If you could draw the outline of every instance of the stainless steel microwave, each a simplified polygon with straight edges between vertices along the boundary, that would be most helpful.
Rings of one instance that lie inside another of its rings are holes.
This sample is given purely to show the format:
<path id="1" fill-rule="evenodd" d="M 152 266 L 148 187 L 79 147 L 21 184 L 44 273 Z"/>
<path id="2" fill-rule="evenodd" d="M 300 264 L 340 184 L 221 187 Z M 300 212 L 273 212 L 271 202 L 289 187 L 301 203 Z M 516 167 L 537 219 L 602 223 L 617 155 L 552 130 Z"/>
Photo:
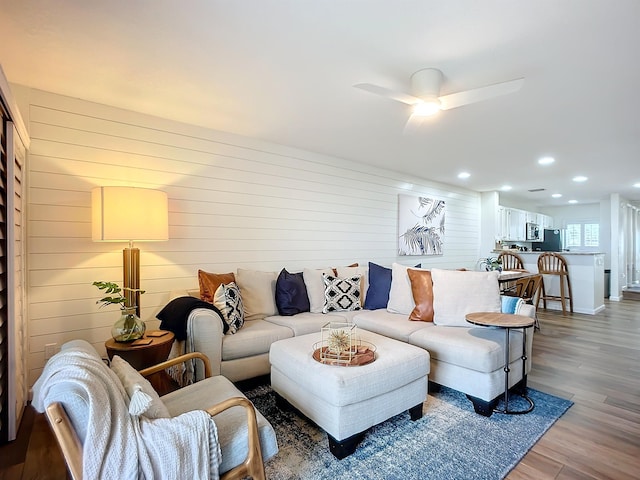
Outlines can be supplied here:
<path id="1" fill-rule="evenodd" d="M 540 229 L 538 224 L 532 223 L 526 223 L 526 240 L 531 241 L 538 241 L 541 239 L 540 236 Z"/>

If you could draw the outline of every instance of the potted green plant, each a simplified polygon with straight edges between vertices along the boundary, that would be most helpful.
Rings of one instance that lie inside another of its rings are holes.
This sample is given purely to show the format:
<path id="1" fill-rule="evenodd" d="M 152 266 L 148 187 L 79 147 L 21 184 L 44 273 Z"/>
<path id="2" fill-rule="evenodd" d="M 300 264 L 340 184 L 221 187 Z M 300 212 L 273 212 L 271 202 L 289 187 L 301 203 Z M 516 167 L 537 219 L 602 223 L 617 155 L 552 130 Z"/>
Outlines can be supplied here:
<path id="1" fill-rule="evenodd" d="M 144 293 L 144 291 L 139 289 L 123 288 L 112 282 L 96 281 L 92 284 L 107 295 L 95 302 L 100 305 L 100 308 L 112 305 L 119 305 L 121 312 L 120 318 L 116 322 L 112 328 L 111 333 L 115 341 L 120 342 L 130 342 L 143 337 L 146 327 L 145 323 L 136 315 L 136 305 L 127 305 L 127 299 L 123 292 L 127 291 Z"/>
<path id="2" fill-rule="evenodd" d="M 502 260 L 497 257 L 489 257 L 481 259 L 480 264 L 486 271 L 495 271 L 502 272 Z"/>

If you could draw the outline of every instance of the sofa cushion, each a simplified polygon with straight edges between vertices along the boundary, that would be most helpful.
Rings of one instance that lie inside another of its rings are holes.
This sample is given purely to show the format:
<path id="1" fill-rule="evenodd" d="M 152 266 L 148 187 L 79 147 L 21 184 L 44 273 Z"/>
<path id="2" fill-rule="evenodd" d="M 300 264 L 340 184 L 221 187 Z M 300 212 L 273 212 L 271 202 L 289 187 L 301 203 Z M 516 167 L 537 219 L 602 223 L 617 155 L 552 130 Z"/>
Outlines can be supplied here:
<path id="1" fill-rule="evenodd" d="M 227 284 L 235 281 L 235 277 L 233 272 L 221 274 L 206 272 L 202 270 L 198 270 L 198 278 L 201 300 L 211 303 L 213 303 L 213 297 L 220 284 Z"/>
<path id="2" fill-rule="evenodd" d="M 369 271 L 368 276 L 369 284 L 365 301 L 364 308 L 368 310 L 386 309 L 387 307 L 392 278 L 392 272 L 390 268 L 384 267 L 371 262 L 369 262 Z"/>
<path id="3" fill-rule="evenodd" d="M 268 353 L 271 345 L 274 341 L 292 337 L 293 333 L 291 329 L 260 319 L 245 322 L 242 329 L 238 331 L 235 335 L 227 335 L 223 337 L 221 357 L 223 361 L 238 359 Z"/>
<path id="4" fill-rule="evenodd" d="M 409 320 L 418 321 L 422 321 L 433 322 L 433 284 L 430 270 L 419 270 L 411 268 L 407 270 L 411 285 L 411 289 L 415 305 L 409 316 Z"/>
<path id="5" fill-rule="evenodd" d="M 323 279 L 325 286 L 325 302 L 323 308 L 323 313 L 346 311 L 353 311 L 361 309 L 361 295 L 360 291 L 361 283 L 361 276 L 357 275 L 352 277 L 345 278 L 335 277 L 331 275 L 323 274 Z"/>
<path id="6" fill-rule="evenodd" d="M 223 316 L 223 319 L 228 326 L 228 334 L 234 334 L 244 325 L 244 311 L 243 300 L 239 289 L 235 283 L 232 282 L 226 285 L 222 283 L 215 292 L 213 304 L 220 312 Z"/>
<path id="7" fill-rule="evenodd" d="M 407 315 L 411 313 L 415 306 L 410 280 L 407 271 L 410 268 L 420 268 L 419 264 L 414 267 L 405 266 L 397 263 L 392 263 L 392 280 L 389 295 L 389 300 L 387 306 L 387 311 L 394 313 L 401 313 Z"/>
<path id="8" fill-rule="evenodd" d="M 500 293 L 498 283 L 498 271 L 489 272 L 461 271 L 432 269 L 434 305 L 434 321 L 436 325 L 469 327 L 469 323 L 465 320 L 465 314 L 473 312 L 501 312 L 501 306 Z"/>
<path id="9" fill-rule="evenodd" d="M 334 275 L 334 272 L 332 268 L 322 269 L 309 269 L 305 268 L 303 271 L 303 276 L 309 298 L 310 306 L 310 311 L 313 313 L 322 313 L 325 300 L 325 286 L 322 274 Z"/>
<path id="10" fill-rule="evenodd" d="M 364 306 L 369 285 L 368 274 L 369 270 L 368 266 L 349 266 L 347 267 L 336 267 L 336 275 L 343 278 L 350 277 L 357 275 L 361 275 L 361 285 L 360 289 L 361 295 L 361 305 L 364 309 Z"/>
<path id="11" fill-rule="evenodd" d="M 504 355 L 505 333 L 504 329 L 481 327 L 462 328 L 457 326 L 438 326 L 431 324 L 422 324 L 427 327 L 412 333 L 409 338 L 409 343 L 423 348 L 430 352 L 431 358 L 440 362 L 444 362 L 480 372 L 487 373 L 502 369 L 504 365 Z M 517 330 L 512 330 L 510 336 L 510 358 L 513 362 L 521 357 L 522 349 L 522 332 Z M 526 335 L 532 335 L 529 331 Z"/>
<path id="12" fill-rule="evenodd" d="M 353 322 L 359 328 L 401 341 L 408 342 L 410 335 L 416 331 L 431 325 L 430 323 L 408 321 L 407 315 L 388 312 L 385 308 L 371 311 L 366 310 L 358 313 L 353 317 Z"/>
<path id="13" fill-rule="evenodd" d="M 267 317 L 263 320 L 282 326 L 287 327 L 293 331 L 295 337 L 315 332 L 320 332 L 322 327 L 329 322 L 351 322 L 354 316 L 361 311 L 343 311 L 341 312 L 332 312 L 325 314 L 319 313 L 305 312 L 292 316 L 275 316 Z"/>
<path id="14" fill-rule="evenodd" d="M 125 389 L 129 398 L 129 413 L 133 415 L 144 415 L 149 418 L 170 418 L 169 412 L 152 386 L 149 381 L 145 378 L 127 362 L 116 354 L 111 361 L 111 370 L 117 375 Z"/>
<path id="15" fill-rule="evenodd" d="M 306 334 L 320 331 L 323 325 L 324 325 L 334 317 L 321 313 L 304 312 L 293 316 L 271 316 L 264 319 L 265 321 L 289 328 L 293 331 L 295 337 Z"/>
<path id="16" fill-rule="evenodd" d="M 275 301 L 279 315 L 284 316 L 288 316 L 310 311 L 310 307 L 309 300 L 302 272 L 296 273 L 289 273 L 284 267 L 279 274 L 276 283 Z"/>
<path id="17" fill-rule="evenodd" d="M 275 293 L 277 276 L 277 272 L 269 272 L 250 270 L 238 268 L 236 274 L 236 281 L 241 293 L 244 306 L 245 316 L 245 320 L 251 320 L 263 318 L 277 313 L 277 308 L 275 300 Z"/>
<path id="18" fill-rule="evenodd" d="M 162 399 L 172 416 L 177 416 L 183 413 L 215 405 L 232 397 L 245 397 L 229 380 L 222 376 L 214 376 L 198 382 L 166 395 Z M 243 408 L 229 408 L 214 417 L 218 433 L 218 439 L 222 455 L 222 461 L 218 470 L 223 473 L 243 462 L 248 450 L 248 446 L 246 428 L 241 428 L 246 422 L 246 414 Z M 256 408 L 256 416 L 263 461 L 267 460 L 277 453 L 278 448 L 274 430 L 262 414 Z"/>

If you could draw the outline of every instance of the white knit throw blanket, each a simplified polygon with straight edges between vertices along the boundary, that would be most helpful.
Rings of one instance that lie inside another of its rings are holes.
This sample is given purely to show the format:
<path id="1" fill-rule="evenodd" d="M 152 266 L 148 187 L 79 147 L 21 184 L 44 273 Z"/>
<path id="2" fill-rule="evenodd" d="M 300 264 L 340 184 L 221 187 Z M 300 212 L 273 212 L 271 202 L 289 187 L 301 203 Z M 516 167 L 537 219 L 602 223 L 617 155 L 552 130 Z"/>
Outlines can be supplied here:
<path id="1" fill-rule="evenodd" d="M 150 419 L 128 415 L 128 397 L 119 379 L 98 357 L 82 350 L 70 349 L 61 352 L 50 359 L 33 388 L 34 396 L 32 404 L 37 411 L 42 412 L 51 403 L 70 397 L 69 388 L 84 391 L 89 402 L 89 415 L 86 434 L 83 444 L 83 477 L 89 479 L 163 479 L 168 478 L 217 479 L 220 456 L 216 430 L 212 418 L 204 411 L 192 411 L 173 418 Z"/>

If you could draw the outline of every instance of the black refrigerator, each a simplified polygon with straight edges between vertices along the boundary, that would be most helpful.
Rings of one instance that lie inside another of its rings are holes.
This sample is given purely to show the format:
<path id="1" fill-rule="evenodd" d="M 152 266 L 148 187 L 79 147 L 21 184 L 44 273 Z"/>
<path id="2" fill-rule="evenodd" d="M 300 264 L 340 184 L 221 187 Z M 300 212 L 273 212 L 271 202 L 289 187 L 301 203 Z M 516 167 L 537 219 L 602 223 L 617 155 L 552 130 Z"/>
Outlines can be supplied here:
<path id="1" fill-rule="evenodd" d="M 560 230 L 556 229 L 545 229 L 543 232 L 543 239 L 541 242 L 537 242 L 534 246 L 534 250 L 540 251 L 561 252 L 562 250 L 561 237 Z"/>

